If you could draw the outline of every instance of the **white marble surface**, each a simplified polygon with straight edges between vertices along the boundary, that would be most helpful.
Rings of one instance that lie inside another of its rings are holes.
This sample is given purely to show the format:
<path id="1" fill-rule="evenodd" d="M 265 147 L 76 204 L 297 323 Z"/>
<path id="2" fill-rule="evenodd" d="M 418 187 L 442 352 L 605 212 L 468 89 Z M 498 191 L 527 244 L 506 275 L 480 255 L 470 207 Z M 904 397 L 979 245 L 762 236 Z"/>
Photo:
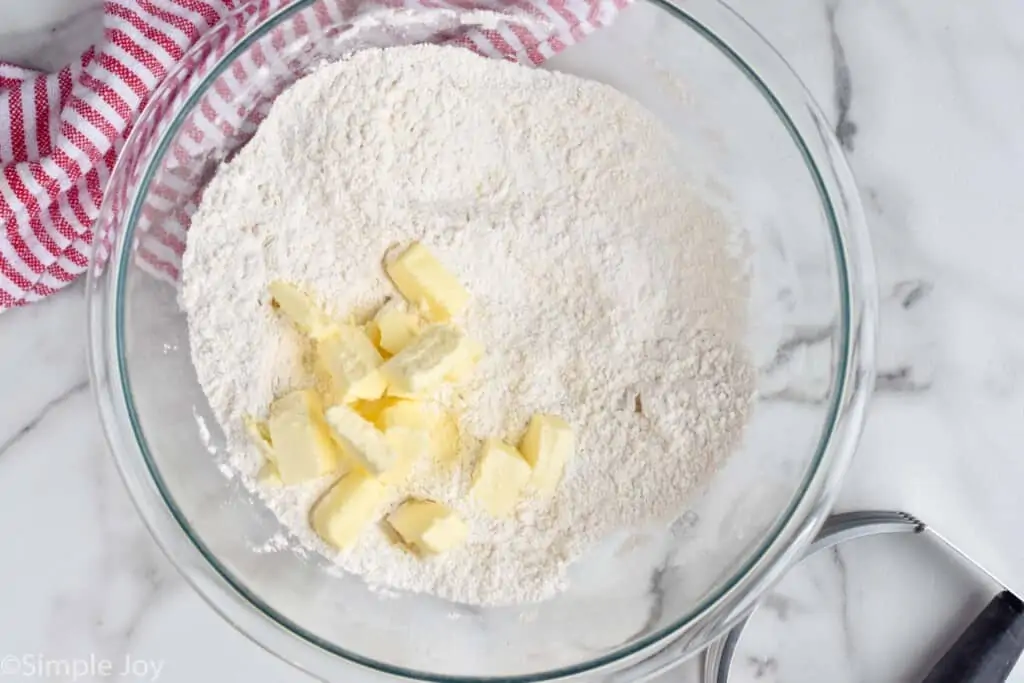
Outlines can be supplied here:
<path id="1" fill-rule="evenodd" d="M 775 0 L 734 0 L 733 4 L 778 47 L 835 121 L 859 181 L 871 224 L 883 296 L 879 388 L 857 458 L 844 488 L 839 508 L 905 508 L 934 524 L 1018 591 L 1024 591 L 1024 544 L 1019 543 L 1024 507 L 1024 269 L 1018 266 L 1024 247 L 1024 192 L 1024 133 L 1016 120 L 1024 102 L 1024 6 L 1017 0 Z M 129 658 L 137 673 L 122 680 L 244 680 L 261 682 L 309 680 L 234 632 L 185 585 L 143 530 L 107 454 L 87 385 L 81 285 L 40 304 L 0 316 L 0 536 L 6 544 L 0 569 L 0 659 L 7 655 L 63 660 L 92 656 L 110 660 L 116 674 Z M 740 648 L 735 681 L 798 682 L 914 681 L 985 598 L 986 584 L 921 539 L 871 539 L 816 558 L 793 572 L 757 614 Z M 42 68 L 54 68 L 98 37 L 99 0 L 0 0 L 0 57 Z M 689 664 L 681 680 L 696 680 Z M 1024 682 L 1024 666 L 1010 680 Z M 100 675 L 77 680 L 110 680 Z"/>

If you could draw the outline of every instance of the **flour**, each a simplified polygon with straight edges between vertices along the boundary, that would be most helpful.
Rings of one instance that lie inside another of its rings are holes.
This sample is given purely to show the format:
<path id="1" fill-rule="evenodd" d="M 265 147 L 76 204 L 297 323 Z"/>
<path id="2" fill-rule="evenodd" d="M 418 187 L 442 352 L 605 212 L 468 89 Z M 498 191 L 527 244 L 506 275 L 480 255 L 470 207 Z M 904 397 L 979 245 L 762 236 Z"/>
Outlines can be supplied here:
<path id="1" fill-rule="evenodd" d="M 299 548 L 319 551 L 375 586 L 428 593 L 459 602 L 490 605 L 540 601 L 566 588 L 566 568 L 592 544 L 618 530 L 672 520 L 739 441 L 752 392 L 753 374 L 739 341 L 744 331 L 748 284 L 730 245 L 732 235 L 718 213 L 687 189 L 676 164 L 671 137 L 640 105 L 605 85 L 479 57 L 461 49 L 419 46 L 362 52 L 304 78 L 279 98 L 253 140 L 214 176 L 194 217 L 185 255 L 182 297 L 197 376 L 226 435 L 232 466 L 278 516 Z M 459 411 L 461 466 L 443 472 L 421 462 L 408 492 L 452 505 L 471 527 L 466 545 L 424 561 L 392 546 L 375 525 L 352 548 L 339 554 L 322 544 L 309 527 L 308 510 L 331 480 L 284 489 L 260 489 L 252 480 L 262 460 L 245 435 L 243 414 L 264 415 L 274 396 L 312 383 L 300 363 L 305 343 L 268 305 L 267 284 L 274 278 L 302 284 L 336 317 L 367 316 L 394 293 L 379 264 L 389 247 L 420 239 L 464 284 L 474 298 L 461 324 L 487 351 L 470 382 L 447 398 Z M 521 502 L 513 520 L 492 520 L 466 497 L 481 438 L 496 436 L 515 443 L 536 411 L 561 415 L 575 428 L 579 447 L 554 498 Z"/>

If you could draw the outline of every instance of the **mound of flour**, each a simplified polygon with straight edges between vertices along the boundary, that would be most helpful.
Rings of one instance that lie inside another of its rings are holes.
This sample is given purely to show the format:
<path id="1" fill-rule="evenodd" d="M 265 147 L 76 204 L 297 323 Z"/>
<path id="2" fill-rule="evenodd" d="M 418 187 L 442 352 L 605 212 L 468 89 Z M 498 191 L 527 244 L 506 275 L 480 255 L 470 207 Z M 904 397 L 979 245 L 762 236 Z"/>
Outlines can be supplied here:
<path id="1" fill-rule="evenodd" d="M 251 142 L 214 176 L 194 217 L 185 254 L 182 296 L 197 376 L 228 439 L 233 465 L 286 526 L 294 543 L 317 550 L 374 585 L 424 592 L 468 604 L 509 604 L 543 600 L 565 587 L 567 566 L 589 546 L 615 530 L 671 519 L 684 510 L 688 498 L 733 449 L 740 438 L 753 388 L 753 374 L 741 345 L 749 287 L 730 245 L 731 234 L 716 211 L 687 189 L 675 164 L 671 136 L 639 105 L 610 87 L 564 75 L 481 58 L 458 48 L 418 46 L 363 52 L 311 74 L 281 96 Z M 335 316 L 367 315 L 394 293 L 380 266 L 388 247 L 420 239 L 464 284 L 474 298 L 462 325 L 487 351 L 474 376 L 458 396 L 462 464 L 453 473 L 423 465 L 413 476 L 412 493 L 452 505 L 471 527 L 465 546 L 424 561 L 393 547 L 374 525 L 346 552 L 331 551 L 311 531 L 307 513 L 330 479 L 287 489 L 261 489 L 252 481 L 261 459 L 244 435 L 243 414 L 263 415 L 276 395 L 312 383 L 302 366 L 303 340 L 270 310 L 266 285 L 275 278 L 302 284 Z M 554 499 L 521 503 L 513 520 L 489 519 L 466 495 L 481 439 L 494 435 L 515 443 L 535 412 L 557 413 L 575 427 L 579 448 Z"/>

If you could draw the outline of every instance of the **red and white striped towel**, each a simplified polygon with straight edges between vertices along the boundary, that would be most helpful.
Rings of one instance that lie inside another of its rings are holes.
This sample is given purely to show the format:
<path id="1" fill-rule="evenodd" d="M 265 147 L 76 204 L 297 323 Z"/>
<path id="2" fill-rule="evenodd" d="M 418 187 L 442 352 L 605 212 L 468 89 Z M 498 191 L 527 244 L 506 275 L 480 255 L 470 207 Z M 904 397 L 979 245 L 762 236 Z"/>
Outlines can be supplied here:
<path id="1" fill-rule="evenodd" d="M 104 6 L 104 43 L 86 51 L 79 60 L 54 74 L 42 74 L 16 66 L 0 63 L 0 162 L 0 311 L 43 298 L 73 281 L 87 266 L 93 240 L 93 228 L 111 171 L 139 113 L 170 70 L 205 33 L 227 17 L 240 13 L 263 19 L 294 0 L 107 0 Z M 496 56 L 536 64 L 574 43 L 605 22 L 630 0 L 377 0 L 376 7 L 491 9 L 504 5 L 530 14 L 554 29 L 554 34 L 518 27 L 513 35 L 483 29 L 453 42 Z M 355 0 L 315 0 L 326 22 L 340 6 L 366 5 Z"/>

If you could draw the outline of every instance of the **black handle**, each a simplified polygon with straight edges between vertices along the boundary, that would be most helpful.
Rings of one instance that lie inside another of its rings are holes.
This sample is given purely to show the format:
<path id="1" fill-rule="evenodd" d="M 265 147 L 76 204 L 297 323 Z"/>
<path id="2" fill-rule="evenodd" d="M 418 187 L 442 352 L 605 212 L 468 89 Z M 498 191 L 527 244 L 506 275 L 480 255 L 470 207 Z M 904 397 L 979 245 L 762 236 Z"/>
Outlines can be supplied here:
<path id="1" fill-rule="evenodd" d="M 922 683 L 1004 683 L 1024 650 L 1024 603 L 1008 591 L 1004 591 L 994 598 L 960 636 L 949 651 L 944 655 Z"/>

